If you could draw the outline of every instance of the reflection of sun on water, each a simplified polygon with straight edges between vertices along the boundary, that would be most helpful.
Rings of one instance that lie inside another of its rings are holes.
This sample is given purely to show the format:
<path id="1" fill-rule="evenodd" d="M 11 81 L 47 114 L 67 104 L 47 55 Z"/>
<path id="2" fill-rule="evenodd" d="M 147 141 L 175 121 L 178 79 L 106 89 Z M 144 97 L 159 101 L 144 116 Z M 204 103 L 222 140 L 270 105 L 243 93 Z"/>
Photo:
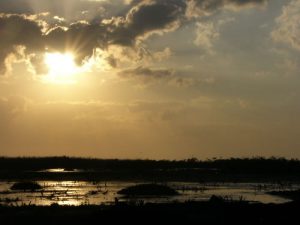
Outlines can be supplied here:
<path id="1" fill-rule="evenodd" d="M 46 53 L 45 56 L 45 63 L 49 70 L 47 75 L 45 78 L 46 82 L 62 84 L 69 84 L 76 83 L 75 76 L 77 74 L 80 72 L 81 68 L 77 66 L 75 62 L 74 61 L 74 57 L 72 54 L 68 53 L 63 54 L 61 53 Z"/>

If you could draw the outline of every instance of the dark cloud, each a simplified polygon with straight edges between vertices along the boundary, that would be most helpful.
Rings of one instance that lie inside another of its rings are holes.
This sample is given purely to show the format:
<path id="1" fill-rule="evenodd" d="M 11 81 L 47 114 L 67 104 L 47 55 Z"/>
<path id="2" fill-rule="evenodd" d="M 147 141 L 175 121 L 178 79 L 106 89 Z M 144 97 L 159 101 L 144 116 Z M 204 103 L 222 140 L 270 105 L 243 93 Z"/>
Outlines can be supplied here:
<path id="1" fill-rule="evenodd" d="M 43 49 L 42 33 L 41 28 L 38 23 L 29 19 L 24 16 L 12 15 L 5 15 L 0 17 L 0 73 L 5 72 L 5 60 L 8 55 L 15 52 L 15 46 L 26 46 L 26 52 L 35 52 L 42 51 Z"/>
<path id="2" fill-rule="evenodd" d="M 239 5 L 255 4 L 259 4 L 267 2 L 269 0 L 225 0 L 224 2 L 226 3 L 224 4 L 229 3 L 233 3 Z"/>
<path id="3" fill-rule="evenodd" d="M 180 24 L 180 19 L 184 11 L 184 5 L 181 1 L 171 0 L 168 1 L 159 1 L 155 2 L 153 1 L 139 4 L 138 6 L 132 8 L 128 14 L 126 18 L 127 26 L 134 36 L 134 37 L 143 36 L 149 34 L 153 32 L 161 32 L 164 30 L 168 31 L 173 29 Z"/>
<path id="4" fill-rule="evenodd" d="M 124 70 L 118 73 L 118 74 L 120 77 L 129 78 L 148 78 L 152 79 L 153 78 L 165 78 L 174 75 L 174 71 L 173 70 L 163 69 L 154 69 L 146 67 L 136 67 L 138 68 Z"/>
<path id="5" fill-rule="evenodd" d="M 183 15 L 184 9 L 184 4 L 182 4 L 182 1 L 171 0 L 169 1 L 142 1 L 136 5 L 131 8 L 125 17 L 119 17 L 110 19 L 105 21 L 105 22 L 109 29 L 110 44 L 116 44 L 126 46 L 133 46 L 138 39 L 144 39 L 151 35 L 155 33 L 160 34 L 176 29 L 180 23 L 180 19 Z"/>
<path id="6" fill-rule="evenodd" d="M 217 9 L 226 5 L 232 4 L 238 6 L 243 6 L 251 4 L 253 5 L 257 4 L 261 4 L 266 2 L 269 0 L 187 0 L 187 2 L 194 2 L 196 5 L 197 6 L 205 10 L 213 10 Z"/>
<path id="7" fill-rule="evenodd" d="M 94 24 L 82 23 L 80 22 L 72 24 L 66 29 L 62 27 L 57 27 L 51 30 L 44 36 L 45 44 L 49 51 L 59 51 L 61 52 L 70 51 L 75 53 L 77 63 L 80 64 L 85 57 L 89 57 L 93 55 L 93 50 L 97 47 L 102 48 L 106 48 L 108 42 L 107 39 L 107 27 L 100 24 Z"/>
<path id="8" fill-rule="evenodd" d="M 30 49 L 34 50 L 36 49 L 40 49 L 42 45 L 41 38 L 42 40 L 42 33 L 41 28 L 38 23 L 34 21 L 23 16 L 11 15 L 0 17 L 0 27 L 1 37 L 0 35 L 1 40 L 0 44 L 2 49 L 6 49 L 4 48 L 14 45 L 23 45 Z"/>

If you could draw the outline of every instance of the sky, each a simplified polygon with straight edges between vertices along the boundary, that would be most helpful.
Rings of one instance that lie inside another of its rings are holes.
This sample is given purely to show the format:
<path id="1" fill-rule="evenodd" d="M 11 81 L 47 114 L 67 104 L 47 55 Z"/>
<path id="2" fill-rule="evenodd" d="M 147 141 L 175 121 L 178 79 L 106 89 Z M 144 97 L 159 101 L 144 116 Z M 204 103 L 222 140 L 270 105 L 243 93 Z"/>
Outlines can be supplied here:
<path id="1" fill-rule="evenodd" d="M 47 156 L 60 155 L 105 158 L 135 158 L 172 159 L 225 157 L 276 156 L 292 158 L 300 158 L 300 87 L 300 0 L 109 0 L 0 0 L 0 156 Z"/>

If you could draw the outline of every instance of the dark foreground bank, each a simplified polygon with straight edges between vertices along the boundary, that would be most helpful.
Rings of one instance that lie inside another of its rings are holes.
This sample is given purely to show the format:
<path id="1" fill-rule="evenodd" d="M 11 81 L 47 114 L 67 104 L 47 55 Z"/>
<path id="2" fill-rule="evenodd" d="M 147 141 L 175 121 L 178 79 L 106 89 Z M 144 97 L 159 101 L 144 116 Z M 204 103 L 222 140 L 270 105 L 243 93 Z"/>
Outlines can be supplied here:
<path id="1" fill-rule="evenodd" d="M 161 204 L 135 204 L 121 203 L 111 206 L 80 206 L 78 207 L 53 205 L 48 207 L 29 206 L 17 207 L 12 207 L 0 206 L 0 223 L 6 225 L 23 224 L 38 225 L 70 224 L 74 225 L 81 224 L 87 225 L 98 224 L 244 224 L 297 224 L 299 217 L 300 202 L 296 201 L 284 204 L 265 204 L 242 202 L 224 202 L 217 199 L 213 199 L 208 202 L 194 202 Z"/>

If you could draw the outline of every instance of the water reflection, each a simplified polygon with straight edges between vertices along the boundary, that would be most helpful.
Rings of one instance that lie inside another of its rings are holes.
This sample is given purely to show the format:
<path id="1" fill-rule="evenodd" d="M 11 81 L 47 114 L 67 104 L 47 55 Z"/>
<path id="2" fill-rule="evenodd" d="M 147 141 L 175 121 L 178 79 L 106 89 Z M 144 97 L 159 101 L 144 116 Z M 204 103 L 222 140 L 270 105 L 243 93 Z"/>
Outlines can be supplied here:
<path id="1" fill-rule="evenodd" d="M 123 188 L 133 185 L 138 184 L 133 182 L 95 182 L 73 181 L 38 181 L 39 184 L 43 186 L 43 190 L 33 191 L 14 191 L 10 189 L 14 182 L 0 182 L 0 203 L 10 205 L 34 204 L 39 205 L 49 205 L 53 204 L 66 205 L 99 204 L 110 204 L 114 202 L 116 198 L 122 201 L 130 201 L 116 193 Z M 284 188 L 275 184 L 238 183 L 209 183 L 203 184 L 195 183 L 171 182 L 166 184 L 179 191 L 178 192 L 182 195 L 170 197 L 164 197 L 140 198 L 134 200 L 141 200 L 145 202 L 171 202 L 176 201 L 181 202 L 189 200 L 202 201 L 207 200 L 213 195 L 217 195 L 232 200 L 239 200 L 256 201 L 264 203 L 282 203 L 290 201 L 284 198 L 267 194 L 268 191 L 281 190 Z M 298 184 L 288 185 L 288 190 L 300 188 Z"/>
<path id="2" fill-rule="evenodd" d="M 76 169 L 70 168 L 49 168 L 51 169 L 47 169 L 38 171 L 39 172 L 54 173 L 59 173 L 74 172 L 82 172 L 83 170 Z"/>

